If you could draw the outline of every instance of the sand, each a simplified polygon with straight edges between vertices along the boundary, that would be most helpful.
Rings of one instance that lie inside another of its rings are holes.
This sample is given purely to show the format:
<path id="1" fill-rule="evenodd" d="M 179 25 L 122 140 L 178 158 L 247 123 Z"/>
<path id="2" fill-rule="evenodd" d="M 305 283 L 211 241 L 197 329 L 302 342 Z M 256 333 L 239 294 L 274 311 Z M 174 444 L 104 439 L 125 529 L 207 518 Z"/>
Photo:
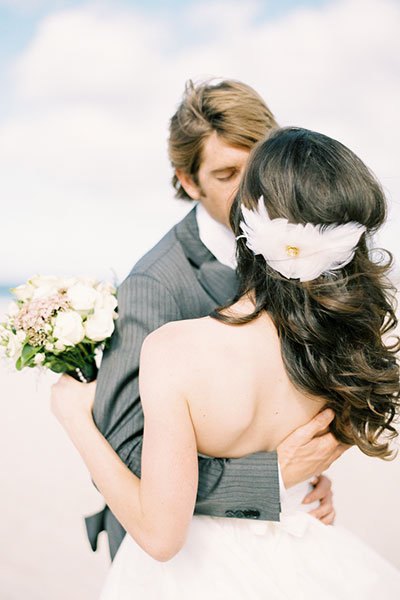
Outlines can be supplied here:
<path id="1" fill-rule="evenodd" d="M 49 396 L 50 384 L 58 377 L 51 374 L 38 377 L 34 371 L 13 374 L 4 369 L 4 364 L 0 371 L 2 416 L 1 457 L 1 497 L 0 596 L 2 600 L 72 600 L 91 600 L 97 598 L 109 563 L 105 538 L 98 552 L 93 554 L 86 539 L 82 515 L 92 513 L 103 505 L 102 499 L 93 486 L 85 466 L 64 432 L 49 410 Z"/>

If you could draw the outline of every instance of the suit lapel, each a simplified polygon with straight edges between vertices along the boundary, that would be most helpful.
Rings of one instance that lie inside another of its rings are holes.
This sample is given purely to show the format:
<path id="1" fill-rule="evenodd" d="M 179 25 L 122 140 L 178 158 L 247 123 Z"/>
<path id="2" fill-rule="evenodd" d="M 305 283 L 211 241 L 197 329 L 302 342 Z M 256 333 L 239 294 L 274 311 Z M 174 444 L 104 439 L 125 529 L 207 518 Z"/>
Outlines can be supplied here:
<path id="1" fill-rule="evenodd" d="M 221 264 L 214 257 L 214 260 L 202 264 L 198 273 L 198 280 L 203 287 L 219 306 L 227 304 L 228 300 L 232 300 L 236 294 L 238 287 L 238 283 L 235 271 L 229 267 Z"/>
<path id="2" fill-rule="evenodd" d="M 200 284 L 217 305 L 222 305 L 226 304 L 228 300 L 234 297 L 237 291 L 238 283 L 235 271 L 219 262 L 200 240 L 195 210 L 195 207 L 181 222 L 176 225 L 176 234 L 181 243 L 186 256 L 192 266 Z"/>

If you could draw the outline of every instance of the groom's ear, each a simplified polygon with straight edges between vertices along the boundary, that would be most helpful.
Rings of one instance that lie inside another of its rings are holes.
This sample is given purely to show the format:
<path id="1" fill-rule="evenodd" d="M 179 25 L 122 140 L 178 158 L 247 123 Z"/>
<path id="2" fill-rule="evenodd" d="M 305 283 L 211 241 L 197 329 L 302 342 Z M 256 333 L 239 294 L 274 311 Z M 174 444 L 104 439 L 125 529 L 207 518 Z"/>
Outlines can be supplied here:
<path id="1" fill-rule="evenodd" d="M 198 200 L 201 195 L 199 186 L 194 182 L 193 178 L 182 171 L 176 168 L 175 173 L 181 185 L 187 194 L 194 200 Z"/>

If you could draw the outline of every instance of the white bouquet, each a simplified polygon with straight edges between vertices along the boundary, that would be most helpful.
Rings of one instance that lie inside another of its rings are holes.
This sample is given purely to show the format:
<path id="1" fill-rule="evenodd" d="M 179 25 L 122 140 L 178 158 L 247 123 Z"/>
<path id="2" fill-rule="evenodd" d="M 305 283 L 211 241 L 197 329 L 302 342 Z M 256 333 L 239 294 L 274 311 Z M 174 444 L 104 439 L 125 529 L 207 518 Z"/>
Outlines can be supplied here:
<path id="1" fill-rule="evenodd" d="M 35 367 L 40 365 L 58 373 L 68 373 L 77 379 L 86 382 L 94 380 L 97 374 L 96 355 L 107 343 L 114 330 L 114 321 L 117 317 L 116 309 L 117 303 L 115 287 L 105 281 L 100 283 L 88 278 L 62 278 L 54 276 L 41 276 L 37 275 L 24 284 L 11 290 L 16 298 L 9 307 L 5 323 L 0 324 L 0 344 L 5 347 L 5 355 L 15 361 L 16 368 L 20 370 L 25 367 Z"/>

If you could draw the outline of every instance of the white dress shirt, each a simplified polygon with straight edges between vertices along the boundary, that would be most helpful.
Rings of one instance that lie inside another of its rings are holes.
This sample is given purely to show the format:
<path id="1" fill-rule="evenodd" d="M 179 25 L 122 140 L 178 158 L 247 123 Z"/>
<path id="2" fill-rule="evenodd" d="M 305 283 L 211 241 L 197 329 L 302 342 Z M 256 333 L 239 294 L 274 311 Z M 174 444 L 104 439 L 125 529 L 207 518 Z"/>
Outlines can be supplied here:
<path id="1" fill-rule="evenodd" d="M 198 203 L 196 207 L 196 215 L 200 239 L 206 247 L 217 259 L 221 263 L 236 270 L 237 263 L 235 255 L 236 245 L 236 241 L 233 232 L 224 225 L 213 219 L 208 213 L 201 203 Z M 285 496 L 286 491 L 284 485 L 279 462 L 278 466 L 280 493 L 281 503 Z"/>
<path id="2" fill-rule="evenodd" d="M 208 213 L 201 203 L 198 203 L 196 207 L 196 215 L 200 239 L 203 243 L 217 259 L 221 263 L 236 270 L 237 262 L 235 256 L 236 243 L 235 242 L 235 237 L 232 231 L 226 226 L 213 219 Z"/>

